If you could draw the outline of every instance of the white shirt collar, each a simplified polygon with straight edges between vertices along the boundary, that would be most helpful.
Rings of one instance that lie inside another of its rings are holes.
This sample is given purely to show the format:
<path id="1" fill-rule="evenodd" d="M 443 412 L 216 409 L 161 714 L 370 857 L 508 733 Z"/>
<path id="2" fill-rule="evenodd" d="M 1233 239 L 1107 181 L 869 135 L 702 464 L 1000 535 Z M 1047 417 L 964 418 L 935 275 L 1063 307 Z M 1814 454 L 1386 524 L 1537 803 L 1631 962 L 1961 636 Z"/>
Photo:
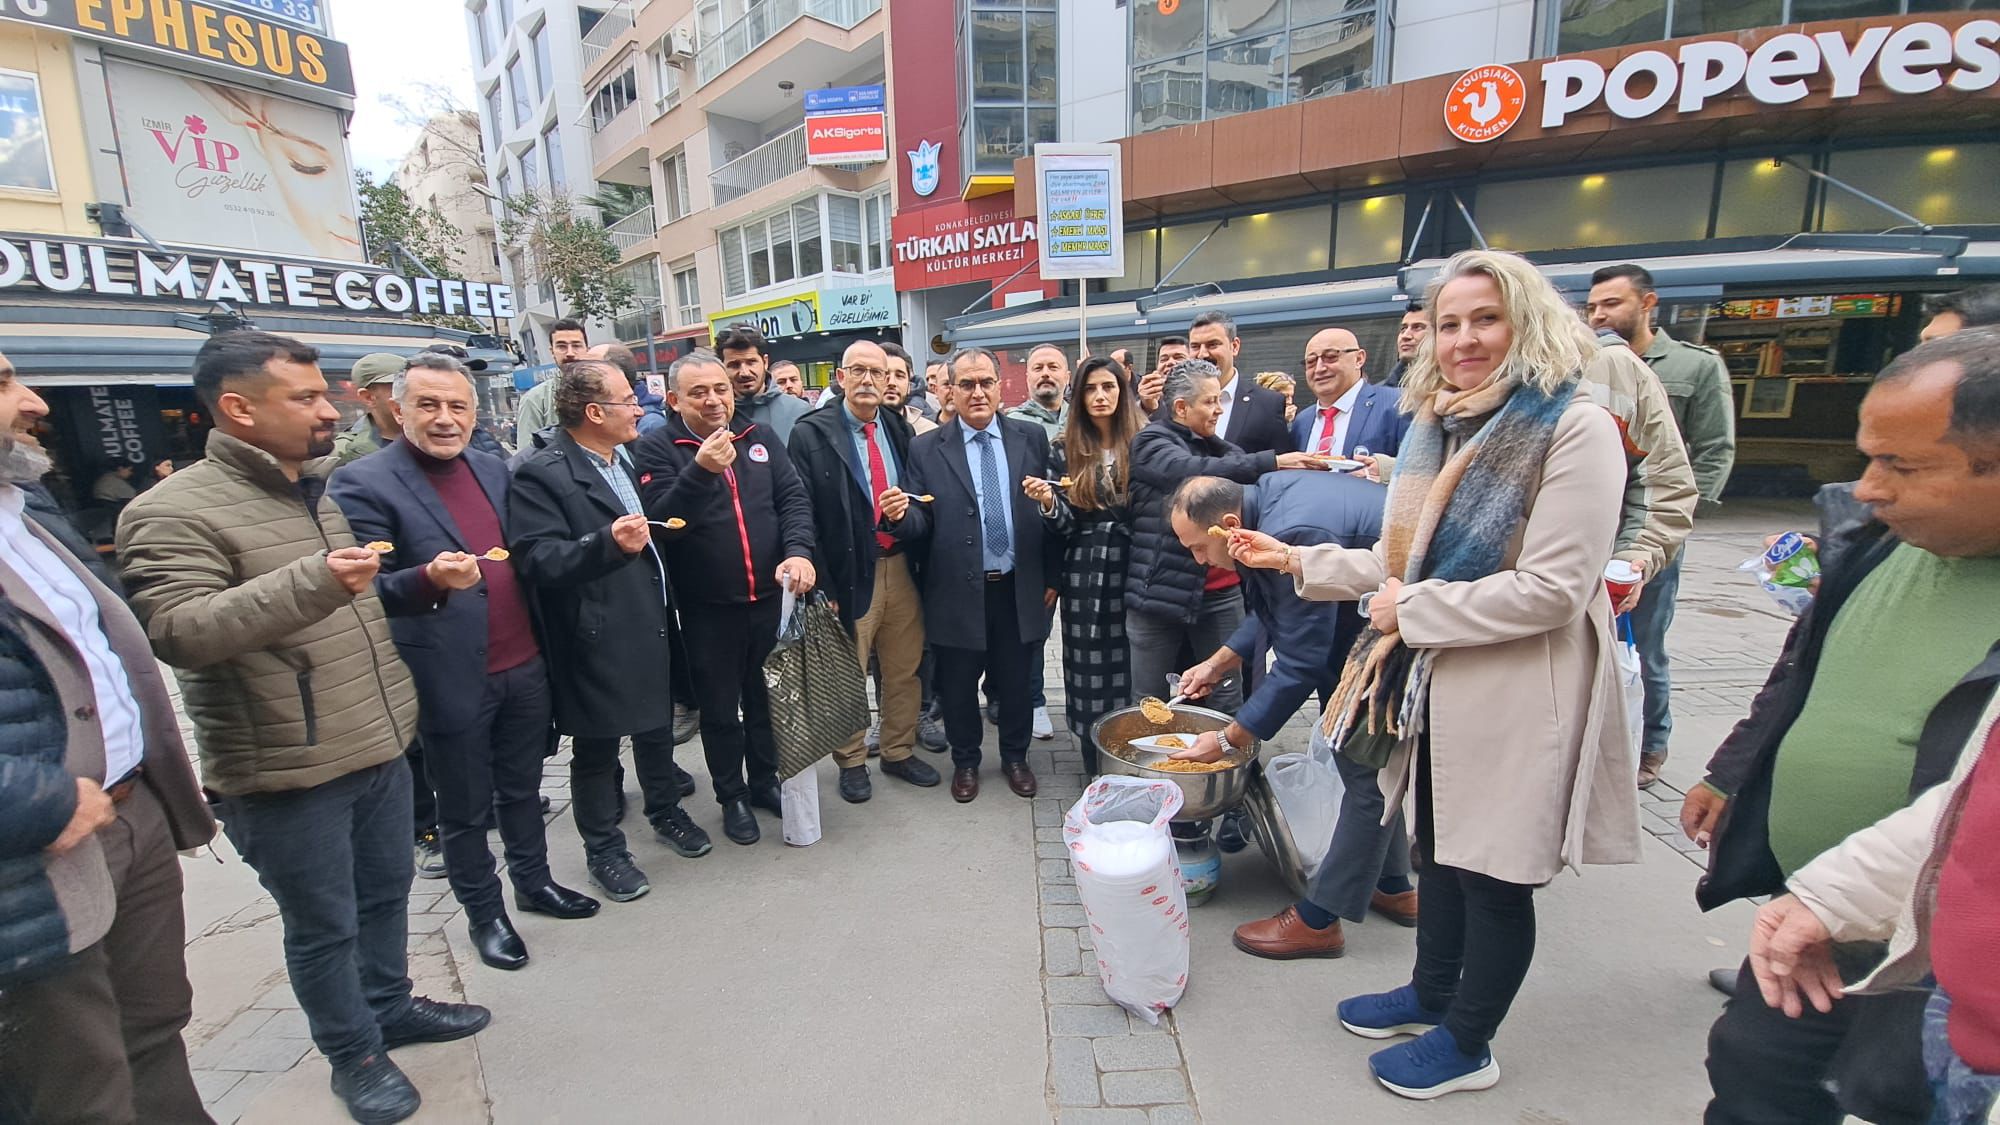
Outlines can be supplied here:
<path id="1" fill-rule="evenodd" d="M 1356 382 L 1332 404 L 1339 411 L 1340 415 L 1346 415 L 1352 413 L 1354 406 L 1365 383 L 1365 379 Z M 1316 403 L 1314 409 L 1318 411 L 1324 411 L 1325 405 Z"/>

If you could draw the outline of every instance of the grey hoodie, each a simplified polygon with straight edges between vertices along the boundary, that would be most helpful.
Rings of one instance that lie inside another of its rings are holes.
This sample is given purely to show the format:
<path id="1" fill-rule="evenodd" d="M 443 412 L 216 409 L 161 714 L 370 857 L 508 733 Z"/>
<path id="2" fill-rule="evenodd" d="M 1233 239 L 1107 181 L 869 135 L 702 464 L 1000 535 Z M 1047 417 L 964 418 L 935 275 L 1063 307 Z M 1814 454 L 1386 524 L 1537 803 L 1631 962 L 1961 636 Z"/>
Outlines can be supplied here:
<path id="1" fill-rule="evenodd" d="M 781 444 L 788 443 L 793 424 L 812 409 L 806 402 L 767 383 L 765 391 L 753 396 L 737 396 L 735 416 L 768 427 L 776 433 Z"/>

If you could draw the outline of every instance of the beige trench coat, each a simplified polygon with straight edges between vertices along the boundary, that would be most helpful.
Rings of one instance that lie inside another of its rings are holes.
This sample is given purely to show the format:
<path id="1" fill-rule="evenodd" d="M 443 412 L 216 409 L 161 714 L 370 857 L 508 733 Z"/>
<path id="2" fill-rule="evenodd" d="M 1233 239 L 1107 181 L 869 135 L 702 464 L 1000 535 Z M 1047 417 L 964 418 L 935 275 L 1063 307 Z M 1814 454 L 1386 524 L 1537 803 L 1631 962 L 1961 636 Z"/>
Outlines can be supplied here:
<path id="1" fill-rule="evenodd" d="M 1625 485 L 1625 460 L 1616 425 L 1605 410 L 1580 397 L 1560 417 L 1539 484 L 1529 493 L 1527 517 L 1512 539 L 1498 572 L 1473 582 L 1431 580 L 1405 585 L 1397 601 L 1397 622 L 1407 645 L 1436 651 L 1430 691 L 1431 782 L 1437 862 L 1519 884 L 1544 885 L 1565 866 L 1639 861 L 1636 743 L 1627 730 L 1614 656 L 1611 606 L 1600 576 L 1613 551 Z M 1324 546 L 1301 549 L 1297 593 L 1312 600 L 1351 600 L 1382 585 L 1387 573 L 1380 547 L 1366 551 Z M 1398 747 L 1379 778 L 1393 816 L 1414 786 L 1413 746 Z"/>

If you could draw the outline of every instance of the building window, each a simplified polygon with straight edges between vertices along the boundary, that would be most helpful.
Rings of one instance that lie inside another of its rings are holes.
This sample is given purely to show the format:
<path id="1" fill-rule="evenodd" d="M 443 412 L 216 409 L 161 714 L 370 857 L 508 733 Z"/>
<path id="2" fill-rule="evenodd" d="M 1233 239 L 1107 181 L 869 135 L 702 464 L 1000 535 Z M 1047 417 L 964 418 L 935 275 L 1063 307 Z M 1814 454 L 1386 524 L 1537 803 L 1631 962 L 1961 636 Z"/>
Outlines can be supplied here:
<path id="1" fill-rule="evenodd" d="M 510 172 L 503 166 L 497 177 L 496 186 L 503 203 L 509 201 L 513 198 L 512 179 Z"/>
<path id="2" fill-rule="evenodd" d="M 698 274 L 692 261 L 672 267 L 672 280 L 677 324 L 684 327 L 700 323 L 702 319 L 700 304 Z"/>
<path id="3" fill-rule="evenodd" d="M 1957 144 L 1834 152 L 1830 159 L 1830 174 L 1935 226 L 2000 223 L 2000 198 L 1991 187 L 2000 180 L 2000 144 Z M 1908 226 L 1890 213 L 1838 189 L 1822 188 L 1824 207 L 1820 229 L 1828 231 L 1883 231 L 1895 226 L 1908 231 Z M 1786 176 L 1804 178 L 1794 169 L 1785 169 Z"/>
<path id="4" fill-rule="evenodd" d="M 959 27 L 961 133 L 966 147 L 964 166 L 971 174 L 1010 172 L 1014 160 L 1029 153 L 1033 144 L 1058 140 L 1058 32 L 1053 0 L 977 0 L 976 6 L 960 3 Z"/>
<path id="5" fill-rule="evenodd" d="M 855 274 L 864 273 L 863 256 L 864 233 L 861 202 L 858 198 L 830 195 L 827 199 L 827 221 L 829 248 L 829 272 Z"/>
<path id="6" fill-rule="evenodd" d="M 879 193 L 866 197 L 863 201 L 865 216 L 867 270 L 874 271 L 889 268 L 891 261 L 889 254 L 891 204 L 887 193 Z"/>
<path id="7" fill-rule="evenodd" d="M 825 269 L 825 250 L 821 239 L 822 233 L 820 202 L 817 197 L 796 203 L 791 207 L 792 220 L 800 277 L 819 276 Z"/>
<path id="8" fill-rule="evenodd" d="M 1862 18 L 1936 9 L 1934 0 L 1796 0 L 1566 0 L 1555 6 L 1554 52 L 1562 54 L 1657 41 L 1664 39 L 1818 20 Z"/>
<path id="9" fill-rule="evenodd" d="M 513 103 L 513 125 L 520 126 L 529 119 L 534 104 L 530 96 L 525 72 L 520 55 L 514 55 L 506 65 L 507 82 Z"/>
<path id="10" fill-rule="evenodd" d="M 656 93 L 654 108 L 656 114 L 663 113 L 678 105 L 681 97 L 680 85 L 681 68 L 669 60 L 670 44 L 664 41 L 649 50 L 650 61 L 653 68 Z"/>
<path id="11" fill-rule="evenodd" d="M 514 5 L 513 0 L 499 0 L 499 9 L 501 20 L 501 29 L 503 34 L 514 23 Z"/>
<path id="12" fill-rule="evenodd" d="M 686 217 L 691 211 L 686 155 L 684 151 L 677 151 L 662 160 L 662 178 L 664 189 L 665 223 L 671 223 Z"/>
<path id="13" fill-rule="evenodd" d="M 594 130 L 601 131 L 637 99 L 636 81 L 634 71 L 629 66 L 594 92 L 591 99 L 591 111 Z"/>
<path id="14" fill-rule="evenodd" d="M 1131 82 L 1132 132 L 1137 133 L 1364 88 L 1385 71 L 1385 46 L 1378 38 L 1378 0 L 1291 0 L 1288 6 L 1268 0 L 1180 0 L 1176 4 L 1138 3 L 1131 4 Z"/>
<path id="15" fill-rule="evenodd" d="M 483 93 L 490 128 L 488 138 L 490 152 L 499 149 L 502 134 L 507 125 L 502 115 L 502 97 L 500 84 L 497 82 Z"/>
<path id="16" fill-rule="evenodd" d="M 1488 241 L 1496 248 L 1520 251 L 1617 245 L 1699 241 L 1707 236 L 1710 204 L 1713 193 L 1714 163 L 1705 163 L 1481 184 L 1472 202 L 1475 219 Z"/>
<path id="17" fill-rule="evenodd" d="M 548 182 L 552 190 L 559 192 L 567 191 L 567 180 L 560 138 L 561 123 L 557 122 L 550 125 L 542 134 L 542 149 L 546 159 L 548 168 Z"/>
<path id="18" fill-rule="evenodd" d="M 483 65 L 492 61 L 495 48 L 495 40 L 489 26 L 490 13 L 485 5 L 471 11 L 480 53 L 480 63 Z"/>
<path id="19" fill-rule="evenodd" d="M 830 273 L 855 275 L 891 266 L 889 219 L 893 211 L 886 191 L 863 198 L 831 194 L 802 200 L 781 211 L 718 232 L 718 247 L 722 260 L 725 299 L 733 300 L 752 290 Z"/>
<path id="20" fill-rule="evenodd" d="M 537 84 L 537 99 L 547 95 L 552 88 L 554 77 L 550 55 L 547 24 L 545 22 L 530 33 L 530 52 L 534 61 Z"/>
<path id="21" fill-rule="evenodd" d="M 532 146 L 522 154 L 520 162 L 522 177 L 522 186 L 525 193 L 533 195 L 538 193 L 541 186 L 540 157 L 536 148 Z"/>

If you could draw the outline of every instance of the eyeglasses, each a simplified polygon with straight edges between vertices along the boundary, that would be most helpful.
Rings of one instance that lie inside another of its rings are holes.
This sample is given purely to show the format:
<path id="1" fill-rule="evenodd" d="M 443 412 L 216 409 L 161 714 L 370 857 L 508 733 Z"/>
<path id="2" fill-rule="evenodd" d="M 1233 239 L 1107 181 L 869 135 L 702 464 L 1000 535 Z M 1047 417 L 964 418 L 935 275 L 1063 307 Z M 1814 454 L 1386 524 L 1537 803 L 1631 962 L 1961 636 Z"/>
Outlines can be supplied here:
<path id="1" fill-rule="evenodd" d="M 867 366 L 850 366 L 842 369 L 845 376 L 867 379 L 878 379 L 885 378 L 888 374 L 887 369 Z"/>
<path id="2" fill-rule="evenodd" d="M 1310 354 L 1305 357 L 1306 364 L 1318 363 L 1327 365 L 1336 364 L 1341 356 L 1364 351 L 1364 349 L 1359 347 L 1331 349 L 1314 354 Z"/>
<path id="3" fill-rule="evenodd" d="M 962 391 L 990 393 L 998 388 L 999 383 L 997 379 L 983 379 L 981 380 L 960 380 L 953 383 L 954 388 Z"/>
<path id="4" fill-rule="evenodd" d="M 611 401 L 601 400 L 591 400 L 591 404 L 607 407 L 642 408 L 642 403 L 636 397 L 626 400 Z"/>

